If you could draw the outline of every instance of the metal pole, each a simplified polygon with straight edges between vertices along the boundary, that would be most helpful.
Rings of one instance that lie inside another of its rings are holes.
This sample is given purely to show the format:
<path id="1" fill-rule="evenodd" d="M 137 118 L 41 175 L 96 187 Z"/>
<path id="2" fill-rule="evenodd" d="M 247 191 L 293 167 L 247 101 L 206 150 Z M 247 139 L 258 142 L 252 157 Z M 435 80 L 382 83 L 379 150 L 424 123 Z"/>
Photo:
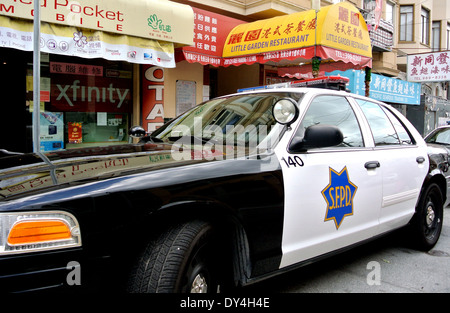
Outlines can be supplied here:
<path id="1" fill-rule="evenodd" d="M 33 107 L 32 124 L 33 146 L 33 153 L 40 153 L 40 0 L 34 0 L 34 18 L 33 49 Z"/>

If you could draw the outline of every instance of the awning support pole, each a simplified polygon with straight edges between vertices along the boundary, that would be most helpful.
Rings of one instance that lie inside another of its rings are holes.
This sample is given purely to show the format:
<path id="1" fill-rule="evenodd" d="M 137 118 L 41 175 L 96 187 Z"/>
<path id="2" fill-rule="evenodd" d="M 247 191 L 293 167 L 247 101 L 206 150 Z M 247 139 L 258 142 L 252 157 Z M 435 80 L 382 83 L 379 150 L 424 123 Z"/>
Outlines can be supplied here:
<path id="1" fill-rule="evenodd" d="M 319 69 L 321 60 L 318 56 L 317 58 L 317 17 L 318 11 L 316 8 L 315 13 L 315 26 L 314 45 L 314 56 L 312 59 L 312 75 L 315 79 L 316 78 L 319 76 Z"/>
<path id="2" fill-rule="evenodd" d="M 365 96 L 368 97 L 370 96 L 370 91 L 371 73 L 371 69 L 370 67 L 366 67 L 365 70 Z"/>
<path id="3" fill-rule="evenodd" d="M 50 166 L 50 175 L 52 179 L 53 184 L 57 184 L 56 168 L 52 164 L 48 158 L 40 151 L 40 28 L 41 24 L 40 19 L 40 0 L 34 0 L 34 19 L 33 42 L 33 105 L 32 126 L 33 152 L 40 156 L 42 160 Z"/>
<path id="4" fill-rule="evenodd" d="M 40 0 L 34 0 L 34 19 L 33 26 L 34 24 L 33 37 L 33 105 L 32 126 L 33 148 L 33 152 L 36 153 L 40 152 Z"/>

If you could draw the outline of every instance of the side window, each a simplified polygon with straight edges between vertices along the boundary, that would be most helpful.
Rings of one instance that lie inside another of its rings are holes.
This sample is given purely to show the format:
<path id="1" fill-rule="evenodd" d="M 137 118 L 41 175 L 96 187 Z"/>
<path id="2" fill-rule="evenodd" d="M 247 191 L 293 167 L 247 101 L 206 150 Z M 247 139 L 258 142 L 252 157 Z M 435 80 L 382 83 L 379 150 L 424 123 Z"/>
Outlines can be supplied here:
<path id="1" fill-rule="evenodd" d="M 376 146 L 390 145 L 411 144 L 413 143 L 407 131 L 396 117 L 390 112 L 386 110 L 386 111 L 376 103 L 369 101 L 360 99 L 356 99 L 367 119 L 371 129 L 374 140 Z"/>
<path id="2" fill-rule="evenodd" d="M 309 126 L 318 124 L 329 125 L 333 125 L 339 127 L 344 136 L 344 142 L 340 146 L 347 147 L 363 147 L 364 145 L 359 125 L 356 117 L 349 103 L 345 97 L 335 96 L 317 96 L 311 103 L 297 131 L 296 136 L 303 137 L 305 131 Z"/>
<path id="3" fill-rule="evenodd" d="M 416 143 L 414 141 L 406 129 L 396 116 L 393 113 L 386 109 L 384 109 L 385 113 L 387 114 L 395 129 L 399 137 L 401 144 L 412 144 Z"/>

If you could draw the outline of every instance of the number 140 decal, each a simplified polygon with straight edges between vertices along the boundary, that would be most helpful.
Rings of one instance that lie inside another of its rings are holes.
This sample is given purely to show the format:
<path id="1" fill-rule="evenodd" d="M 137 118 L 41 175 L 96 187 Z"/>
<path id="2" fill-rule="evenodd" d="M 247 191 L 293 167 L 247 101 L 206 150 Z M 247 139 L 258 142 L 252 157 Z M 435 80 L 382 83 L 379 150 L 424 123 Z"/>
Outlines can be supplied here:
<path id="1" fill-rule="evenodd" d="M 302 167 L 304 166 L 304 162 L 303 161 L 299 156 L 295 155 L 296 156 L 289 156 L 287 159 L 287 160 L 283 157 L 280 159 L 283 160 L 287 167 L 290 168 L 291 166 L 295 167 L 299 166 Z"/>

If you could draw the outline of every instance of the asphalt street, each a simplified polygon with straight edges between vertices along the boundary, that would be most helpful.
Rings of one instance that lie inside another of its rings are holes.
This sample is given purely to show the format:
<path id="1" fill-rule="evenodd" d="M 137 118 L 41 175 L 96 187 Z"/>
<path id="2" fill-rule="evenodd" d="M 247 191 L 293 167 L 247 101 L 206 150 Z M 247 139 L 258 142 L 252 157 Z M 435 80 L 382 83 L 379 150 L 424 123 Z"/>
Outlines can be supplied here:
<path id="1" fill-rule="evenodd" d="M 401 233 L 395 233 L 356 248 L 352 250 L 316 263 L 244 288 L 247 292 L 282 293 L 450 293 L 450 210 L 448 206 L 444 211 L 444 223 L 440 239 L 434 248 L 427 252 L 417 251 L 407 246 Z"/>

